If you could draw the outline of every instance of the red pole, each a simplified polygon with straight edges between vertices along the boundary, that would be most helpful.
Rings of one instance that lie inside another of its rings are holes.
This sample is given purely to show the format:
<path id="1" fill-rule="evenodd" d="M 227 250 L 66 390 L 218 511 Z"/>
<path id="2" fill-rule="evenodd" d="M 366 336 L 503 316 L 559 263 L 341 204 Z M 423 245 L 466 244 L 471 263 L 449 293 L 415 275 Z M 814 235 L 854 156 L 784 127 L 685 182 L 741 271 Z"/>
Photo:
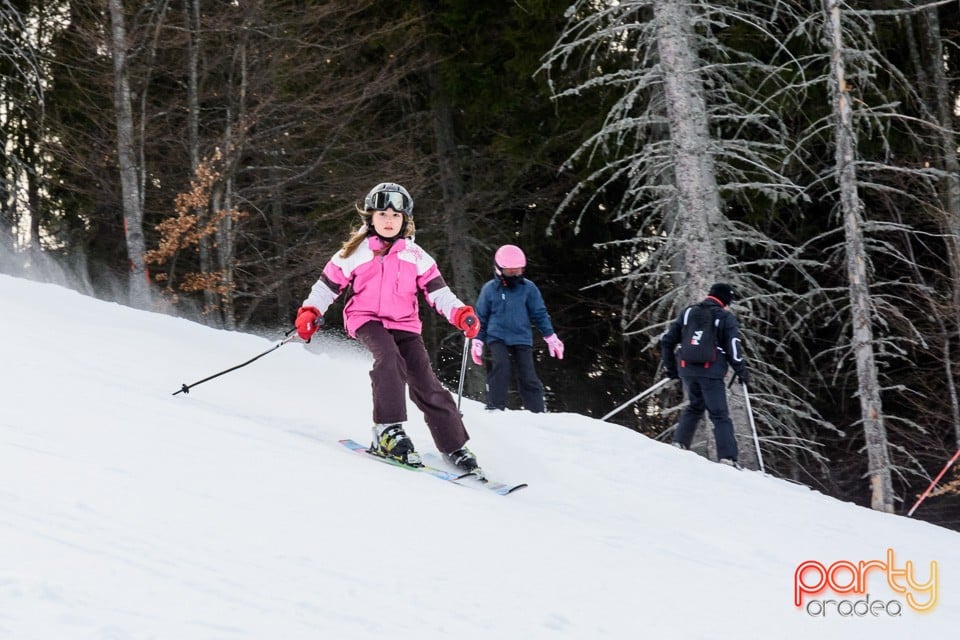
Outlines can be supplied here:
<path id="1" fill-rule="evenodd" d="M 927 488 L 910 510 L 906 516 L 910 517 L 920 504 L 928 495 L 946 472 L 960 456 L 960 448 L 957 451 Z"/>

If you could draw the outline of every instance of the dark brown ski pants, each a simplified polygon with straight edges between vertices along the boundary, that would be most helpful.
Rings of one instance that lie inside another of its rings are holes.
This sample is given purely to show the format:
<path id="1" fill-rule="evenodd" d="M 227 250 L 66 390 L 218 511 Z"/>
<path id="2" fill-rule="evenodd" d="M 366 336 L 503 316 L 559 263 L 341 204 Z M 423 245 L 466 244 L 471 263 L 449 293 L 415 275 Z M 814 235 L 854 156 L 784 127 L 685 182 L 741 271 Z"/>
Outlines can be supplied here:
<path id="1" fill-rule="evenodd" d="M 378 424 L 392 424 L 407 421 L 406 403 L 404 391 L 408 385 L 411 400 L 422 412 L 437 448 L 442 453 L 449 453 L 462 448 L 469 438 L 450 392 L 443 388 L 433 370 L 421 335 L 401 330 L 388 330 L 380 322 L 372 321 L 361 326 L 356 332 L 356 337 L 372 352 L 374 363 L 370 374 L 373 398 L 373 421 Z"/>

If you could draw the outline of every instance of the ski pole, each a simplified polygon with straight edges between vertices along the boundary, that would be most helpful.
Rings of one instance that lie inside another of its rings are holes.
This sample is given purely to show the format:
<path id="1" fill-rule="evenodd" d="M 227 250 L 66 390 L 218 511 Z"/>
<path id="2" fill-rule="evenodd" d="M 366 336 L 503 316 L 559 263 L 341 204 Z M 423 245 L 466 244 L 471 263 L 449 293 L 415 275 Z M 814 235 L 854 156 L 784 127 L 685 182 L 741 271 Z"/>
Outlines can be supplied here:
<path id="1" fill-rule="evenodd" d="M 928 496 L 935 486 L 946 472 L 960 456 L 960 449 L 959 449 L 947 463 L 936 477 L 931 483 L 926 490 L 919 498 L 907 514 L 909 518 L 918 507 L 924 499 Z"/>
<path id="2" fill-rule="evenodd" d="M 272 352 L 297 337 L 296 335 L 291 335 L 295 328 L 292 328 L 284 334 L 288 337 L 270 349 L 262 353 L 243 363 L 230 368 L 188 385 L 184 383 L 181 388 L 171 395 L 176 395 L 180 393 L 189 394 L 190 389 L 205 382 L 213 379 L 248 365 L 260 358 Z"/>
<path id="3" fill-rule="evenodd" d="M 460 410 L 461 401 L 467 364 L 467 360 L 469 352 L 470 342 L 470 338 L 465 337 L 465 340 L 463 350 L 461 367 L 458 388 L 457 409 Z M 466 322 L 469 327 L 475 322 L 472 318 L 468 318 Z"/>
<path id="4" fill-rule="evenodd" d="M 614 415 L 635 402 L 653 393 L 674 380 L 671 378 L 664 378 L 655 384 L 607 414 L 601 418 L 602 422 L 606 420 L 610 417 Z"/>
<path id="5" fill-rule="evenodd" d="M 752 410 L 748 391 L 748 387 L 746 383 L 742 383 L 747 415 L 750 423 L 757 453 L 759 466 L 761 472 L 765 472 L 759 440 L 757 431 Z"/>

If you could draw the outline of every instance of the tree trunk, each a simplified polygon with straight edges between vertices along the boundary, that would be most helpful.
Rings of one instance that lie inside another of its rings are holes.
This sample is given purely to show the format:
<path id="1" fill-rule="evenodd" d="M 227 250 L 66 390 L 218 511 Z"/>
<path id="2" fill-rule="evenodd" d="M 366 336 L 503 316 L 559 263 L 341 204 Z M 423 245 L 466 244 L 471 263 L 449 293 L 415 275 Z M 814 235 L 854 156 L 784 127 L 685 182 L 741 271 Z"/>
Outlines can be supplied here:
<path id="1" fill-rule="evenodd" d="M 657 26 L 657 44 L 664 75 L 664 88 L 670 132 L 677 205 L 678 228 L 684 246 L 685 294 L 681 298 L 693 302 L 701 298 L 726 270 L 726 253 L 716 179 L 715 165 L 711 144 L 704 88 L 698 71 L 700 64 L 690 29 L 691 22 L 686 3 L 678 0 L 665 1 L 654 4 L 654 14 Z M 740 460 L 745 466 L 757 467 L 755 448 L 746 445 L 753 441 L 743 403 L 730 403 L 731 414 L 740 451 Z M 709 458 L 716 459 L 715 438 L 706 436 Z"/>
<path id="2" fill-rule="evenodd" d="M 866 253 L 862 226 L 863 218 L 863 204 L 859 197 L 856 167 L 856 135 L 854 130 L 852 110 L 847 90 L 843 57 L 842 28 L 839 0 L 824 0 L 825 21 L 831 56 L 830 89 L 833 100 L 836 176 L 840 189 L 840 202 L 844 225 L 848 284 L 852 318 L 852 349 L 856 362 L 858 389 L 868 462 L 868 473 L 870 480 L 872 509 L 893 513 L 894 503 L 888 446 L 875 359 L 867 267 L 868 257 Z"/>
<path id="3" fill-rule="evenodd" d="M 467 239 L 469 234 L 469 219 L 465 210 L 464 196 L 465 190 L 457 150 L 452 111 L 439 78 L 439 71 L 435 68 L 430 71 L 432 112 L 432 118 L 439 174 L 438 178 L 441 191 L 445 222 L 447 246 L 451 257 L 452 276 L 451 281 L 455 290 L 460 296 L 475 297 L 478 291 L 470 257 Z"/>
<path id="4" fill-rule="evenodd" d="M 143 229 L 143 218 L 142 199 L 139 192 L 138 168 L 135 161 L 136 153 L 133 116 L 126 55 L 127 42 L 122 0 L 109 0 L 112 38 L 112 54 L 114 73 L 114 101 L 117 130 L 117 146 L 122 198 L 122 210 L 128 256 L 130 264 L 129 303 L 137 308 L 148 308 L 151 300 L 145 260 L 145 241 Z"/>
<path id="5" fill-rule="evenodd" d="M 723 252 L 722 237 L 718 227 L 720 216 L 713 156 L 711 152 L 704 92 L 698 72 L 699 62 L 691 43 L 690 20 L 685 4 L 676 0 L 655 3 L 654 11 L 657 27 L 658 50 L 664 71 L 664 88 L 670 130 L 679 220 L 678 229 L 684 237 L 688 298 L 697 298 L 707 291 L 720 270 Z"/>
<path id="6" fill-rule="evenodd" d="M 29 229 L 29 239 L 30 251 L 38 255 L 42 253 L 41 234 L 41 221 L 39 175 L 36 170 L 22 171 L 26 184 L 25 189 L 27 197 L 26 202 L 30 220 Z M 17 144 L 24 167 L 37 167 L 37 159 L 36 144 L 24 121 L 20 125 L 17 138 Z"/>
<path id="7" fill-rule="evenodd" d="M 217 237 L 219 268 L 221 274 L 222 306 L 222 316 L 225 328 L 232 330 L 236 330 L 236 312 L 234 299 L 235 279 L 235 221 L 232 215 L 226 215 L 219 221 Z M 224 185 L 224 197 L 223 206 L 226 211 L 233 211 L 235 204 L 233 197 L 233 177 L 227 179 Z"/>
<path id="8" fill-rule="evenodd" d="M 229 329 L 236 329 L 235 285 L 237 221 L 233 214 L 236 205 L 234 180 L 243 149 L 246 130 L 247 110 L 249 29 L 242 28 L 236 51 L 236 72 L 238 73 L 236 99 L 227 103 L 223 144 L 224 168 L 222 174 L 222 194 L 212 212 L 228 211 L 228 215 L 219 216 L 216 247 L 220 278 L 222 319 L 225 327 Z"/>
<path id="9" fill-rule="evenodd" d="M 465 189 L 458 153 L 453 112 L 446 91 L 443 86 L 438 66 L 434 65 L 428 70 L 435 150 L 438 167 L 438 175 L 446 234 L 446 246 L 450 261 L 450 287 L 467 305 L 474 305 L 479 289 L 470 251 L 469 237 L 471 224 L 466 208 Z M 464 396 L 480 398 L 485 395 L 485 371 L 468 363 L 464 384 Z"/>
<path id="10" fill-rule="evenodd" d="M 944 217 L 943 228 L 952 281 L 952 317 L 955 330 L 960 326 L 960 256 L 960 167 L 957 150 L 958 146 L 953 131 L 953 119 L 954 99 L 946 73 L 938 8 L 931 6 L 920 15 L 921 30 L 926 61 L 935 102 L 935 112 L 940 126 L 942 167 L 947 176 L 941 180 L 940 194 Z M 960 401 L 957 394 L 953 360 L 950 356 L 950 335 L 944 331 L 944 367 L 951 408 L 957 446 L 960 446 Z M 941 325 L 949 325 L 941 319 Z"/>
<path id="11" fill-rule="evenodd" d="M 8 252 L 11 256 L 16 248 L 16 234 L 15 205 L 10 196 L 11 192 L 8 177 L 12 171 L 11 164 L 7 159 L 6 154 L 0 154 L 0 176 L 4 176 L 0 181 L 0 265 L 2 265 L 3 253 Z M 7 149 L 8 137 L 6 127 L 0 127 L 0 148 Z M 9 114 L 12 101 L 6 96 L 0 96 L 0 108 Z"/>
<path id="12" fill-rule="evenodd" d="M 278 327 L 291 322 L 290 312 L 296 310 L 287 275 L 288 269 L 284 267 L 288 264 L 289 241 L 286 231 L 284 204 L 285 200 L 285 189 L 282 181 L 278 175 L 273 181 L 274 185 L 269 203 L 269 230 L 271 242 L 278 266 L 276 270 L 276 279 L 280 281 L 276 289 L 277 315 L 276 319 Z M 279 174 L 278 170 L 272 169 L 271 174 Z"/>
<path id="13" fill-rule="evenodd" d="M 199 135 L 199 52 L 202 46 L 200 11 L 199 0 L 192 0 L 184 5 L 184 14 L 187 42 L 187 64 L 188 140 L 191 168 L 191 175 L 196 176 L 200 161 Z M 201 234 L 198 240 L 199 268 L 201 273 L 206 274 L 213 272 L 213 263 L 211 253 L 211 235 Z M 218 308 L 219 302 L 215 292 L 208 287 L 203 289 L 204 308 L 210 310 Z M 208 207 L 196 207 L 193 212 L 197 218 L 197 228 L 202 229 L 208 224 L 210 212 Z"/>

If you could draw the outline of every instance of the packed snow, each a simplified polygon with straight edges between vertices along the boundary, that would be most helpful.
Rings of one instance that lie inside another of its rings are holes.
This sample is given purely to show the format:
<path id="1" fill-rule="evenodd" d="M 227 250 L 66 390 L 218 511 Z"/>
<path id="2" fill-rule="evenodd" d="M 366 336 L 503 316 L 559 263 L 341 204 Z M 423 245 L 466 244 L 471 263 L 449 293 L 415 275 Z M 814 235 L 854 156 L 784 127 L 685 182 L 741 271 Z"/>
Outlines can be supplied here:
<path id="1" fill-rule="evenodd" d="M 960 534 L 911 519 L 871 511 L 784 481 L 720 465 L 611 424 L 574 414 L 487 413 L 477 401 L 462 401 L 471 447 L 491 479 L 530 484 L 507 497 L 386 465 L 344 449 L 339 439 L 368 440 L 370 429 L 370 358 L 357 344 L 325 334 L 308 345 L 294 339 L 249 365 L 173 396 L 181 387 L 277 347 L 283 335 L 265 337 L 213 329 L 182 319 L 100 301 L 61 287 L 0 275 L 2 353 L 0 435 L 0 639 L 290 639 L 457 638 L 696 639 L 953 637 L 960 625 Z M 437 454 L 420 415 L 411 403 L 408 430 L 421 452 Z"/>

